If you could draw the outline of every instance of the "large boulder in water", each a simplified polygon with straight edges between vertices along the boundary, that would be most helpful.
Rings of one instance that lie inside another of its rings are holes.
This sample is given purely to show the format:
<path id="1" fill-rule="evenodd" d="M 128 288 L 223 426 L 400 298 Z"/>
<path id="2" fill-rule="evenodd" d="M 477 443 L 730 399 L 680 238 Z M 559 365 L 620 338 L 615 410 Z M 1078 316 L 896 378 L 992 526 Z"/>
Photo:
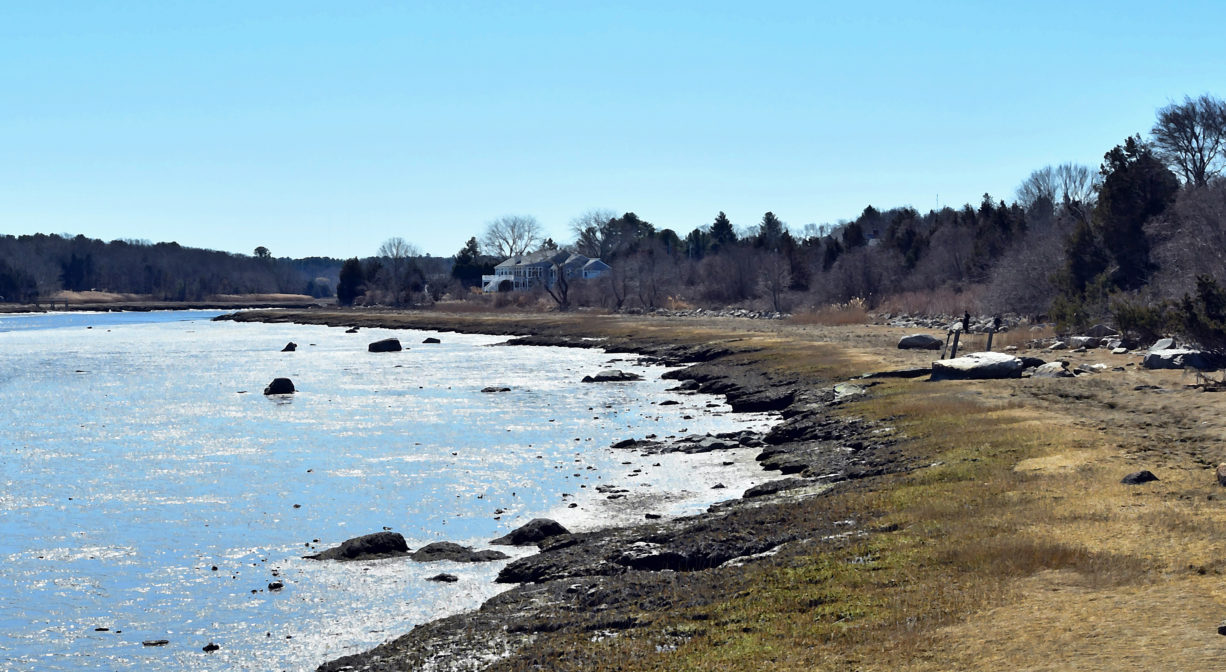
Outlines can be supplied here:
<path id="1" fill-rule="evenodd" d="M 569 530 L 554 520 L 545 518 L 536 518 L 506 535 L 492 541 L 493 544 L 518 546 L 536 544 L 547 538 L 561 535 L 570 534 Z"/>
<path id="2" fill-rule="evenodd" d="M 942 340 L 927 334 L 918 333 L 902 337 L 898 343 L 897 349 L 909 349 L 940 350 L 943 344 Z"/>
<path id="3" fill-rule="evenodd" d="M 434 542 L 423 547 L 411 555 L 411 559 L 421 562 L 446 561 L 461 562 L 483 562 L 510 558 L 509 556 L 499 551 L 490 550 L 474 551 L 471 547 L 467 547 L 451 542 Z"/>
<path id="4" fill-rule="evenodd" d="M 403 349 L 400 341 L 396 338 L 390 338 L 370 343 L 368 347 L 368 352 L 398 352 Z"/>
<path id="5" fill-rule="evenodd" d="M 293 394 L 295 391 L 295 387 L 290 378 L 275 378 L 263 391 L 263 395 L 276 395 Z"/>
<path id="6" fill-rule="evenodd" d="M 1008 354 L 993 352 L 978 352 L 951 359 L 933 362 L 931 380 L 991 379 L 1019 378 L 1024 367 L 1022 360 Z"/>
<path id="7" fill-rule="evenodd" d="M 611 382 L 625 382 L 641 380 L 641 376 L 637 374 L 614 369 L 606 369 L 594 375 L 584 376 L 581 382 L 586 383 Z"/>
<path id="8" fill-rule="evenodd" d="M 404 556 L 408 554 L 408 546 L 402 534 L 384 531 L 366 535 L 347 540 L 339 546 L 327 550 L 315 555 L 305 556 L 309 559 L 349 561 L 378 559 Z"/>

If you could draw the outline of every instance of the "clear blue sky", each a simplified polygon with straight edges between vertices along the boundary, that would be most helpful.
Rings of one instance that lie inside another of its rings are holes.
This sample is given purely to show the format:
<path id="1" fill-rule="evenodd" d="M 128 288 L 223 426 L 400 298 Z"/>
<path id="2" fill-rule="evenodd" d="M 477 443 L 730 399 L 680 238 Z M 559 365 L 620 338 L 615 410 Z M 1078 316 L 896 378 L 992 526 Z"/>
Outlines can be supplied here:
<path id="1" fill-rule="evenodd" d="M 0 233 L 80 233 L 100 239 L 135 238 L 247 253 L 262 244 L 278 256 L 367 256 L 390 236 L 401 236 L 428 252 L 450 256 L 500 214 L 532 214 L 558 242 L 570 241 L 568 221 L 591 207 L 631 212 L 682 235 L 724 210 L 738 227 L 754 226 L 769 209 L 794 228 L 855 217 L 865 206 L 930 208 L 979 201 L 983 192 L 1010 199 L 1017 184 L 1037 167 L 1068 161 L 1098 165 L 1103 153 L 1132 133 L 1148 131 L 1158 108 L 1187 94 L 1226 97 L 1226 2 L 1076 2 L 618 2 L 595 8 L 576 2 L 93 2 L 0 2 Z"/>

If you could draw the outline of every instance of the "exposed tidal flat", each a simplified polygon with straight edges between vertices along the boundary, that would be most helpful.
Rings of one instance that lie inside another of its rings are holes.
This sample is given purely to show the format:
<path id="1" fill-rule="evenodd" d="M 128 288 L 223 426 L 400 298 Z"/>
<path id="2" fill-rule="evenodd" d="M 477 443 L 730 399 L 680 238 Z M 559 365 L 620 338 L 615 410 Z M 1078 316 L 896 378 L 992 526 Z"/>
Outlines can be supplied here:
<path id="1" fill-rule="evenodd" d="M 505 336 L 364 328 L 357 334 L 322 325 L 215 322 L 216 310 L 163 313 L 40 314 L 0 317 L 0 404 L 5 408 L 0 443 L 0 559 L 0 661 L 12 669 L 311 669 L 329 659 L 361 651 L 420 624 L 476 607 L 509 586 L 494 581 L 507 562 L 464 564 L 395 560 L 347 564 L 303 560 L 303 556 L 361 534 L 387 529 L 402 533 L 413 549 L 441 539 L 487 549 L 490 540 L 537 516 L 550 516 L 578 533 L 656 514 L 665 519 L 702 510 L 763 480 L 750 448 L 719 455 L 655 454 L 609 447 L 620 439 L 766 430 L 767 416 L 735 414 L 716 397 L 665 391 L 676 382 L 659 378 L 663 368 L 593 349 L 502 347 Z M 644 376 L 635 383 L 581 384 L 581 377 L 612 366 Z M 298 393 L 265 398 L 262 387 L 280 375 L 293 378 Z M 367 343 L 394 335 L 410 349 L 399 353 L 368 353 Z M 460 579 L 447 585 L 425 580 L 445 570 Z M 623 496 L 611 499 L 596 486 L 615 484 Z M 486 386 L 507 387 L 508 393 L 481 393 Z M 296 352 L 280 352 L 289 340 L 300 345 Z M 530 551 L 504 548 L 515 559 Z"/>
<path id="2" fill-rule="evenodd" d="M 1221 580 L 1223 495 L 1214 473 L 1226 431 L 1226 400 L 1195 388 L 1182 372 L 1144 370 L 1136 357 L 1097 351 L 1061 353 L 1060 358 L 1102 373 L 1074 378 L 936 382 L 894 378 L 848 381 L 870 372 L 927 365 L 930 355 L 894 347 L 907 330 L 869 325 L 826 326 L 793 322 L 575 314 L 476 314 L 308 311 L 244 313 L 242 320 L 371 325 L 533 335 L 524 341 L 637 353 L 686 367 L 667 375 L 723 395 L 734 410 L 777 408 L 782 420 L 759 437 L 767 445 L 756 456 L 772 480 L 702 514 L 547 539 L 537 553 L 510 561 L 497 578 L 516 585 L 472 610 L 430 622 L 362 654 L 335 659 L 322 670 L 744 670 L 1219 669 L 1226 599 Z M 1121 477 L 1144 467 L 1159 480 L 1133 486 Z"/>

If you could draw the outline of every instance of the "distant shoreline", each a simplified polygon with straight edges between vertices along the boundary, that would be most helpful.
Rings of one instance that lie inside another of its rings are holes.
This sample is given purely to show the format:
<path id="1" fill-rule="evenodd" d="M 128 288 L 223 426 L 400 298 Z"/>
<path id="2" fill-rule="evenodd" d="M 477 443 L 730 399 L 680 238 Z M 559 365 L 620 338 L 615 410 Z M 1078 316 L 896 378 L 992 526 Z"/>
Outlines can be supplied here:
<path id="1" fill-rule="evenodd" d="M 326 306 L 314 300 L 306 301 L 201 301 L 179 302 L 166 301 L 102 302 L 92 302 L 80 303 L 59 301 L 36 304 L 0 304 L 0 314 L 60 313 L 65 312 L 141 312 L 187 310 L 248 310 L 271 309 L 320 309 Z"/>

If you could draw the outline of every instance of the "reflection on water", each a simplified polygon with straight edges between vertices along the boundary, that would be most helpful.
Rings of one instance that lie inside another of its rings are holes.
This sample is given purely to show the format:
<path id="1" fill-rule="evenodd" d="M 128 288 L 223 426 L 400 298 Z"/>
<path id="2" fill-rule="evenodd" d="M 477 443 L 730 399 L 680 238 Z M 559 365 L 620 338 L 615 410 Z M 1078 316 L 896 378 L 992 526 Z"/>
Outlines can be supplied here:
<path id="1" fill-rule="evenodd" d="M 739 427 L 730 416 L 706 413 L 709 397 L 676 396 L 682 405 L 661 407 L 651 403 L 671 396 L 656 370 L 617 361 L 615 367 L 643 372 L 647 379 L 635 384 L 579 385 L 577 379 L 609 363 L 609 354 L 556 348 L 487 347 L 500 337 L 440 334 L 441 345 L 419 344 L 426 333 L 367 329 L 356 335 L 327 327 L 212 323 L 208 312 L 121 314 L 69 314 L 0 317 L 0 553 L 0 659 L 4 667 L 53 670 L 312 669 L 322 661 L 374 645 L 429 619 L 474 606 L 504 588 L 491 582 L 503 563 L 464 565 L 386 561 L 342 565 L 302 560 L 302 555 L 357 535 L 388 528 L 403 533 L 412 548 L 443 538 L 477 546 L 544 512 L 579 526 L 601 523 L 595 485 L 634 477 L 636 487 L 692 491 L 690 498 L 661 503 L 663 513 L 695 511 L 718 497 L 708 487 L 728 473 L 695 471 L 697 457 L 644 457 L 608 449 L 610 442 L 627 437 L 723 431 Z M 297 395 L 265 398 L 262 387 L 278 376 L 292 378 Z M 399 353 L 367 353 L 368 342 L 398 336 L 409 349 Z M 462 577 L 455 585 L 424 581 L 442 570 Z M 507 393 L 481 393 L 489 384 L 510 387 Z M 222 647 L 209 655 L 200 649 L 211 640 Z M 300 344 L 297 352 L 280 352 L 290 339 Z M 162 639 L 166 646 L 144 647 L 141 641 Z M 273 580 L 284 582 L 284 590 L 268 591 Z"/>

